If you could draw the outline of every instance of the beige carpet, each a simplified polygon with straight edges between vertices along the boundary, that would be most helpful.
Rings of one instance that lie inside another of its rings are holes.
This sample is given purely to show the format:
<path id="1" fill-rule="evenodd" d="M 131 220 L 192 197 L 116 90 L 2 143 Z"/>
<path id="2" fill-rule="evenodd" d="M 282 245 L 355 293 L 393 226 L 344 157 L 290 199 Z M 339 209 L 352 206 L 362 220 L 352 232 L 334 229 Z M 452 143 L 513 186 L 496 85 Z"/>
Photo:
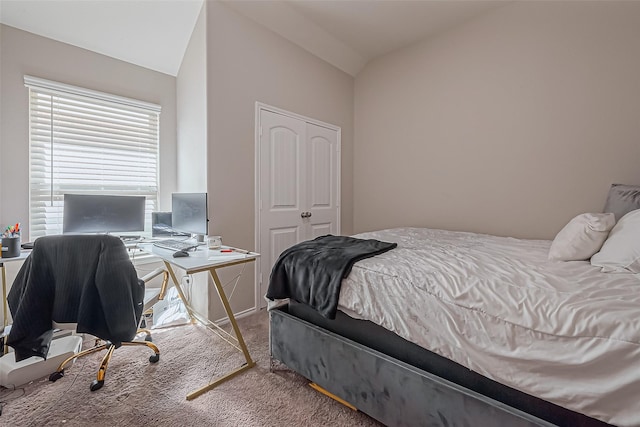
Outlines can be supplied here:
<path id="1" fill-rule="evenodd" d="M 95 375 L 101 356 L 96 354 L 80 359 L 65 372 L 65 377 L 52 384 L 47 378 L 35 381 L 15 390 L 0 388 L 0 400 L 2 404 L 1 426 L 86 426 L 91 424 L 99 426 L 233 426 L 381 426 L 377 422 L 362 413 L 351 410 L 310 388 L 304 378 L 288 370 L 269 372 L 268 339 L 268 316 L 264 311 L 238 320 L 251 354 L 257 366 L 191 401 L 186 400 L 187 393 L 199 388 L 226 371 L 239 366 L 243 361 L 242 354 L 215 335 L 201 326 L 182 326 L 153 332 L 153 337 L 161 352 L 159 364 L 149 364 L 148 357 L 153 353 L 145 348 L 122 347 L 116 351 L 108 369 L 104 387 L 96 392 L 90 392 L 89 386 Z"/>

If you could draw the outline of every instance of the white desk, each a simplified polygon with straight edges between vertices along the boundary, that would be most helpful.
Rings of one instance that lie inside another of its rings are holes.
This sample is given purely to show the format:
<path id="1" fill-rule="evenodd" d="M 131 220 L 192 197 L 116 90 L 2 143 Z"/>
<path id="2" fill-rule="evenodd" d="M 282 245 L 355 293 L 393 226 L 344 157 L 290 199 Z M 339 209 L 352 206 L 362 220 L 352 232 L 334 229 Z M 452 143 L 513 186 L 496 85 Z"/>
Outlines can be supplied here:
<path id="1" fill-rule="evenodd" d="M 242 352 L 245 358 L 244 364 L 195 391 L 187 394 L 187 400 L 191 400 L 222 383 L 255 366 L 255 362 L 252 360 L 239 328 L 220 280 L 217 273 L 217 269 L 254 261 L 259 257 L 258 253 L 242 251 L 238 252 L 223 253 L 219 250 L 210 250 L 203 246 L 194 251 L 189 252 L 190 256 L 176 258 L 172 257 L 175 251 L 159 248 L 150 243 L 138 244 L 139 248 L 162 259 L 170 275 L 178 293 L 183 302 L 192 321 L 198 321 L 213 331 L 230 344 Z M 173 266 L 184 270 L 188 274 L 208 271 L 216 287 L 217 293 L 231 323 L 235 336 L 229 333 L 193 309 L 183 292 L 174 271 Z"/>

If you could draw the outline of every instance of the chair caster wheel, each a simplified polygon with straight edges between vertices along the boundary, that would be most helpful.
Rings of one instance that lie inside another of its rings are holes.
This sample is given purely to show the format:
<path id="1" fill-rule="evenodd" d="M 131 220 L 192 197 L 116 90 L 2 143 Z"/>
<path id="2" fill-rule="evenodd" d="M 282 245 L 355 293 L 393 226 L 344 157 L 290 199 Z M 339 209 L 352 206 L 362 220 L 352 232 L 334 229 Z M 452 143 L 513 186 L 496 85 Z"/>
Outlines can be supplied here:
<path id="1" fill-rule="evenodd" d="M 159 361 L 160 355 L 158 354 L 154 354 L 154 355 L 149 357 L 149 361 L 152 363 L 157 363 Z"/>
<path id="2" fill-rule="evenodd" d="M 64 375 L 64 368 L 63 370 L 54 372 L 49 376 L 49 381 L 54 382 L 63 377 Z"/>
<path id="3" fill-rule="evenodd" d="M 146 335 L 144 339 L 147 342 L 153 342 L 152 337 L 150 334 L 148 335 Z"/>
<path id="4" fill-rule="evenodd" d="M 90 390 L 93 391 L 99 390 L 104 384 L 104 380 L 98 381 L 99 380 L 95 380 L 91 383 L 90 388 Z"/>

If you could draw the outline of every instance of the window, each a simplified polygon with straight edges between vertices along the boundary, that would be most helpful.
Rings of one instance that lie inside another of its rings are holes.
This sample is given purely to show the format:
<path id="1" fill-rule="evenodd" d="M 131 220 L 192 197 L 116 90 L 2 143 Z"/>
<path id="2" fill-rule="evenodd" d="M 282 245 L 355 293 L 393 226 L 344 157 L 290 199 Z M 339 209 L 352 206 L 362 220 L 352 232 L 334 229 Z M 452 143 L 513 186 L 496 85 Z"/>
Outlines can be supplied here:
<path id="1" fill-rule="evenodd" d="M 64 193 L 135 195 L 146 196 L 146 231 L 151 229 L 151 212 L 157 210 L 158 188 L 159 116 L 161 106 L 28 76 L 24 76 L 25 84 L 29 88 L 30 140 L 30 240 L 45 235 L 62 233 L 63 197 Z"/>

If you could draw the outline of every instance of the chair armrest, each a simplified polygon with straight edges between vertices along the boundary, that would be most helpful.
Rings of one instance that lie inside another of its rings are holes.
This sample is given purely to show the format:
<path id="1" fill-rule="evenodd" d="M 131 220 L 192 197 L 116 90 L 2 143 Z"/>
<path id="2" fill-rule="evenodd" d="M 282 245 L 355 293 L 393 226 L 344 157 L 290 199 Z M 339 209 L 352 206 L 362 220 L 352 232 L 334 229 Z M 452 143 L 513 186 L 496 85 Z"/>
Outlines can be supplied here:
<path id="1" fill-rule="evenodd" d="M 159 296 L 158 297 L 159 300 L 163 300 L 164 298 L 169 278 L 169 274 L 167 270 L 163 268 L 158 268 L 140 278 L 145 284 L 152 279 L 163 273 L 163 278 Z"/>

